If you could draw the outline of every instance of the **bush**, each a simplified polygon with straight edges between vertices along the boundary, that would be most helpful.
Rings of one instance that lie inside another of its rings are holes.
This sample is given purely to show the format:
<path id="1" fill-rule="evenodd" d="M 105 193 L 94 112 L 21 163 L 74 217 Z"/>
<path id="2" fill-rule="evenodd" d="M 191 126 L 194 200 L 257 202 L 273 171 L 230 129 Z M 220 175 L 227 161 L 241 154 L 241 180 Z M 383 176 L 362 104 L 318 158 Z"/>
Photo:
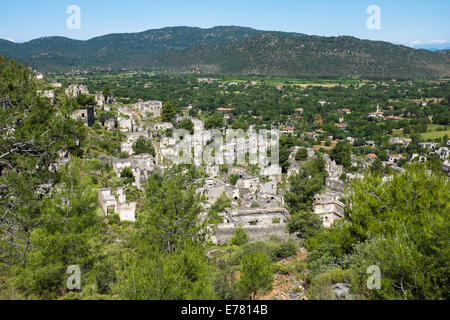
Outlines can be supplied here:
<path id="1" fill-rule="evenodd" d="M 134 152 L 138 155 L 141 154 L 149 154 L 155 156 L 156 154 L 151 142 L 143 137 L 139 137 L 137 141 L 134 143 L 132 147 Z"/>
<path id="2" fill-rule="evenodd" d="M 295 242 L 291 241 L 279 244 L 273 253 L 276 258 L 276 259 L 280 260 L 285 259 L 296 254 L 297 252 L 297 245 Z"/>
<path id="3" fill-rule="evenodd" d="M 230 184 L 234 186 L 240 178 L 240 176 L 236 174 L 234 174 L 230 176 L 229 179 Z"/>
<path id="4" fill-rule="evenodd" d="M 249 242 L 249 237 L 246 231 L 242 226 L 238 226 L 234 231 L 233 236 L 231 240 L 231 243 L 232 245 L 241 246 Z"/>
<path id="5" fill-rule="evenodd" d="M 244 256 L 242 260 L 242 266 L 241 277 L 238 284 L 242 297 L 250 297 L 251 300 L 253 300 L 258 292 L 262 292 L 268 290 L 272 287 L 273 275 L 270 261 L 263 253 L 257 252 Z"/>
<path id="6" fill-rule="evenodd" d="M 216 296 L 217 299 L 226 301 L 233 300 L 237 298 L 236 286 L 234 282 L 235 278 L 235 274 L 233 269 L 227 268 L 226 270 L 218 272 L 214 278 L 213 285 Z"/>
<path id="7" fill-rule="evenodd" d="M 290 220 L 288 223 L 288 229 L 291 234 L 295 233 L 299 233 L 299 237 L 306 239 L 311 237 L 315 235 L 322 227 L 322 222 L 320 218 L 317 214 L 310 212 L 304 211 L 300 212 L 292 215 Z"/>
<path id="8" fill-rule="evenodd" d="M 350 283 L 350 275 L 348 271 L 336 267 L 329 270 L 325 273 L 311 279 L 310 285 L 308 289 L 308 298 L 315 300 L 331 300 L 335 299 L 335 294 L 333 290 L 333 286 L 338 283 Z"/>
<path id="9" fill-rule="evenodd" d="M 121 178 L 123 179 L 124 183 L 129 184 L 134 182 L 135 180 L 134 174 L 130 168 L 127 167 L 123 169 L 121 173 Z"/>
<path id="10" fill-rule="evenodd" d="M 99 263 L 94 266 L 95 279 L 96 281 L 97 289 L 98 293 L 103 294 L 101 295 L 109 293 L 111 284 L 116 281 L 116 274 L 114 269 L 110 262 L 104 262 L 103 263 Z"/>
<path id="11" fill-rule="evenodd" d="M 281 243 L 273 242 L 265 242 L 260 241 L 248 243 L 242 246 L 240 250 L 233 253 L 231 259 L 235 263 L 243 257 L 243 256 L 258 252 L 260 252 L 263 254 L 273 262 L 276 262 L 287 258 L 291 256 L 296 254 L 297 250 L 297 245 L 294 241 L 288 242 L 279 242 Z"/>
<path id="12" fill-rule="evenodd" d="M 308 155 L 307 149 L 306 148 L 302 148 L 298 150 L 295 156 L 295 160 L 298 161 L 302 161 L 307 159 Z"/>

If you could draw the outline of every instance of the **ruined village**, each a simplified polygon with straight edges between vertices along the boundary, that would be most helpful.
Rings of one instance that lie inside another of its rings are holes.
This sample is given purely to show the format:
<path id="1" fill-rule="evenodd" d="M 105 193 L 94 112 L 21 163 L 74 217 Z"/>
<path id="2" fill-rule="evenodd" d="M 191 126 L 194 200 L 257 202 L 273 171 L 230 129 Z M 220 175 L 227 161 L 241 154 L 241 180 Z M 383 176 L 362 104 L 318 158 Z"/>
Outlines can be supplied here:
<path id="1" fill-rule="evenodd" d="M 193 123 L 194 134 L 184 136 L 184 143 L 188 143 L 192 150 L 198 146 L 202 151 L 211 141 L 211 134 L 204 129 L 204 124 L 199 118 L 188 116 L 192 106 L 184 107 L 172 122 L 162 122 L 163 102 L 139 99 L 137 103 L 128 105 L 116 102 L 112 93 L 106 97 L 101 92 L 90 94 L 88 87 L 84 85 L 71 84 L 64 92 L 69 98 L 76 98 L 82 95 L 92 97 L 96 104 L 84 109 L 79 109 L 73 112 L 71 117 L 82 122 L 86 127 L 92 127 L 95 122 L 109 131 L 120 131 L 124 137 L 120 144 L 121 157 L 103 155 L 97 158 L 104 164 L 111 166 L 118 179 L 122 178 L 125 169 L 130 169 L 134 187 L 144 190 L 149 176 L 155 172 L 163 172 L 173 165 L 180 137 L 173 136 L 174 124 L 187 120 Z M 233 165 L 224 172 L 219 164 L 208 165 L 201 161 L 195 161 L 194 165 L 201 169 L 205 176 L 197 181 L 197 193 L 203 196 L 204 216 L 205 220 L 209 210 L 222 196 L 232 201 L 231 205 L 219 213 L 221 222 L 214 226 L 211 240 L 218 245 L 230 242 L 236 228 L 241 227 L 247 231 L 251 241 L 269 241 L 273 236 L 283 240 L 296 239 L 295 235 L 289 234 L 287 228 L 290 215 L 284 200 L 288 179 L 299 173 L 301 162 L 295 159 L 300 147 L 292 147 L 288 158 L 289 164 L 285 174 L 279 165 L 267 165 L 268 160 L 262 156 L 258 163 L 260 170 L 255 171 L 253 166 Z M 346 211 L 345 201 L 347 188 L 352 180 L 365 178 L 363 173 L 344 173 L 344 165 L 339 165 L 326 153 L 319 153 L 310 146 L 303 160 L 323 158 L 326 172 L 325 188 L 315 195 L 310 211 L 320 217 L 324 227 L 328 228 L 344 218 Z M 136 202 L 126 202 L 125 186 L 114 189 L 98 189 L 98 203 L 105 216 L 117 214 L 122 221 L 136 222 L 139 209 Z M 450 139 L 444 147 L 437 143 L 425 142 L 419 144 L 424 152 L 420 154 L 414 153 L 409 158 L 410 163 L 427 161 L 427 154 L 439 157 L 443 161 L 442 169 L 450 174 L 449 151 Z M 351 155 L 352 167 L 366 170 L 379 158 L 372 153 L 364 157 Z M 244 141 L 245 146 L 234 139 L 221 148 L 226 157 L 235 158 L 240 148 L 249 147 L 248 139 Z M 405 171 L 397 164 L 406 157 L 389 153 L 386 159 L 381 159 L 382 166 L 390 168 L 395 172 Z M 152 145 L 153 154 L 145 153 L 135 154 L 136 142 L 141 139 Z M 295 135 L 290 122 L 271 129 L 275 129 L 282 135 Z M 392 145 L 407 147 L 413 139 L 393 137 L 388 141 Z M 390 116 L 385 117 L 378 106 L 377 111 L 368 114 L 368 118 L 381 118 L 387 120 L 399 120 Z M 227 120 L 234 108 L 219 108 L 215 111 Z M 313 139 L 324 132 L 320 129 L 313 132 L 307 132 L 302 135 L 307 139 Z M 38 93 L 52 101 L 56 98 L 54 90 L 48 90 Z M 100 121 L 96 115 L 106 111 L 110 117 Z M 71 156 L 64 152 L 60 157 L 60 162 L 67 162 Z M 295 110 L 297 119 L 303 116 L 304 109 L 300 108 Z M 344 130 L 347 126 L 342 118 L 337 127 Z M 350 109 L 340 109 L 344 116 L 352 113 Z M 357 140 L 347 136 L 346 141 L 352 144 Z M 53 88 L 61 88 L 61 83 L 52 83 Z M 365 141 L 366 145 L 375 146 L 375 141 Z M 322 106 L 330 103 L 325 101 L 318 101 Z M 230 177 L 236 177 L 234 183 L 230 184 Z M 227 126 L 219 128 L 225 133 Z M 265 147 L 270 148 L 269 141 Z M 383 178 L 388 181 L 389 176 Z"/>
<path id="2" fill-rule="evenodd" d="M 447 99 L 448 81 L 413 81 L 305 80 L 217 76 L 213 78 L 132 71 L 115 72 L 69 71 L 63 74 L 42 74 L 32 71 L 18 72 L 14 81 L 8 79 L 19 66 L 12 61 L 2 65 L 0 56 L 0 90 L 8 90 L 8 98 L 1 101 L 0 204 L 4 214 L 0 220 L 0 297 L 24 299 L 124 299 L 311 300 L 328 300 L 442 298 L 446 293 L 446 259 L 449 204 L 450 148 Z M 78 289 L 66 283 L 68 273 L 78 269 L 84 277 Z"/>
<path id="3" fill-rule="evenodd" d="M 283 178 L 281 166 L 271 166 L 255 173 L 249 173 L 246 167 L 240 166 L 233 167 L 225 174 L 221 173 L 218 165 L 202 166 L 206 176 L 199 183 L 198 193 L 205 197 L 204 209 L 206 214 L 208 209 L 223 195 L 231 200 L 232 205 L 219 214 L 223 221 L 216 226 L 212 240 L 219 245 L 231 240 L 236 228 L 240 226 L 247 231 L 252 241 L 269 241 L 273 235 L 285 241 L 293 237 L 287 233 L 286 225 L 290 217 L 284 202 L 284 190 L 278 187 Z M 141 189 L 145 188 L 148 176 L 155 172 L 162 172 L 172 165 L 176 144 L 175 138 L 160 134 L 175 127 L 170 123 L 158 122 L 164 105 L 161 101 L 141 101 L 132 105 L 115 104 L 113 95 L 105 98 L 102 93 L 94 94 L 96 105 L 86 109 L 79 109 L 72 114 L 72 118 L 81 121 L 88 127 L 92 127 L 97 111 L 114 111 L 114 117 L 100 124 L 108 130 L 119 130 L 125 134 L 125 138 L 121 145 L 121 152 L 130 156 L 118 158 L 112 156 L 99 158 L 102 162 L 111 166 L 119 179 L 125 167 L 131 169 L 134 179 L 133 185 Z M 328 175 L 324 192 L 316 195 L 311 211 L 318 215 L 323 222 L 324 227 L 330 227 L 336 221 L 344 217 L 345 205 L 340 201 L 344 196 L 346 184 L 339 179 L 344 169 L 324 153 L 324 158 Z M 115 189 L 98 189 L 98 203 L 105 216 L 117 213 L 122 221 L 136 222 L 136 211 L 137 207 L 135 202 L 127 202 L 123 187 Z M 204 147 L 208 142 L 210 137 L 203 137 L 203 122 L 197 118 L 178 115 L 175 122 L 180 122 L 185 119 L 191 120 L 200 136 L 192 135 L 192 140 Z M 155 151 L 155 155 L 147 154 L 134 155 L 133 147 L 139 138 L 150 141 Z M 90 95 L 87 86 L 72 84 L 64 91 L 70 98 L 76 98 L 81 95 Z M 293 148 L 289 160 L 291 164 L 286 177 L 288 178 L 298 172 L 300 164 L 294 159 L 298 148 Z M 228 183 L 231 175 L 237 175 L 238 179 L 234 185 Z M 308 158 L 318 157 L 311 147 L 308 151 Z M 51 90 L 42 94 L 49 99 L 55 96 Z M 152 119 L 155 125 L 147 126 L 147 119 Z M 232 148 L 237 149 L 237 141 L 231 141 Z M 282 128 L 281 134 L 293 133 Z M 230 111 L 230 109 L 218 109 L 218 112 Z M 351 178 L 362 178 L 356 175 Z"/>

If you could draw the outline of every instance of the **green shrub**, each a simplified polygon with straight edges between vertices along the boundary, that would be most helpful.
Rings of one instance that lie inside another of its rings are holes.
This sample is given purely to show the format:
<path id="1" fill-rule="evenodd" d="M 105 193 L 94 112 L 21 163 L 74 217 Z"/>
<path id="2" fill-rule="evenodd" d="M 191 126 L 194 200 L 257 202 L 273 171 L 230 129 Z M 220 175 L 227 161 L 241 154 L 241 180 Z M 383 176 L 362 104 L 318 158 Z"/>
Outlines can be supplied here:
<path id="1" fill-rule="evenodd" d="M 232 260 L 239 260 L 242 256 L 250 254 L 257 252 L 260 252 L 270 259 L 273 263 L 289 257 L 297 253 L 297 244 L 294 242 L 279 242 L 281 243 L 273 242 L 268 242 L 256 241 L 258 242 L 253 242 L 243 245 L 240 251 L 236 252 L 232 255 Z"/>
<path id="2" fill-rule="evenodd" d="M 229 178 L 229 180 L 230 184 L 234 186 L 240 178 L 240 176 L 236 174 L 232 174 Z"/>
<path id="3" fill-rule="evenodd" d="M 231 240 L 231 243 L 232 245 L 241 246 L 249 242 L 249 237 L 246 231 L 242 226 L 238 226 L 234 231 L 233 236 Z"/>
<path id="4" fill-rule="evenodd" d="M 286 259 L 287 258 L 296 254 L 297 252 L 297 245 L 295 242 L 291 241 L 289 242 L 279 244 L 277 249 L 273 253 L 278 260 Z"/>

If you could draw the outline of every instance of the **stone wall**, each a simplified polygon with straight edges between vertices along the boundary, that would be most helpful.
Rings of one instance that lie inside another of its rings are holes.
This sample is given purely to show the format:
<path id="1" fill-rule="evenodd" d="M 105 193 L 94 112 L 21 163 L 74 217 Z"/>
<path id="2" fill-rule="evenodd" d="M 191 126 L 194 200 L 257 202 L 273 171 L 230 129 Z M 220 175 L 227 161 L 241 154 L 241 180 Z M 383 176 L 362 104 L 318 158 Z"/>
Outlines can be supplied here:
<path id="1" fill-rule="evenodd" d="M 259 209 L 230 211 L 224 213 L 224 223 L 218 225 L 214 236 L 213 241 L 219 244 L 225 243 L 231 240 L 236 227 L 241 226 L 246 230 L 250 238 L 250 241 L 269 241 L 272 236 L 276 236 L 284 240 L 289 239 L 289 235 L 286 231 L 286 225 L 290 217 L 284 208 L 275 208 L 273 209 Z"/>

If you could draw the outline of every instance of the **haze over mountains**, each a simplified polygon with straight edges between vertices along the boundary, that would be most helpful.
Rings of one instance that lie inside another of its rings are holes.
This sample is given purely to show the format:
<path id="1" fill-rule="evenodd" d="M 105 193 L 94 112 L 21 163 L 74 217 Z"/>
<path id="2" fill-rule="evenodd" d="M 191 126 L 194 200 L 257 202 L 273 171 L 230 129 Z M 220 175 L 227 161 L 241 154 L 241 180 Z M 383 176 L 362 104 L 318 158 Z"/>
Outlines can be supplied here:
<path id="1" fill-rule="evenodd" d="M 313 77 L 322 78 L 355 77 L 374 79 L 387 78 L 409 79 L 423 77 L 444 77 L 450 75 L 450 50 L 432 52 L 427 50 L 419 50 L 386 42 L 362 40 L 351 37 L 323 37 L 292 33 L 264 31 L 241 27 L 230 26 L 207 29 L 187 27 L 173 27 L 128 34 L 111 34 L 83 41 L 59 37 L 46 37 L 19 44 L 0 39 L 0 53 L 42 71 L 50 72 L 89 68 L 117 70 L 149 70 L 180 73 L 197 72 L 203 74 L 261 75 L 287 77 Z"/>

